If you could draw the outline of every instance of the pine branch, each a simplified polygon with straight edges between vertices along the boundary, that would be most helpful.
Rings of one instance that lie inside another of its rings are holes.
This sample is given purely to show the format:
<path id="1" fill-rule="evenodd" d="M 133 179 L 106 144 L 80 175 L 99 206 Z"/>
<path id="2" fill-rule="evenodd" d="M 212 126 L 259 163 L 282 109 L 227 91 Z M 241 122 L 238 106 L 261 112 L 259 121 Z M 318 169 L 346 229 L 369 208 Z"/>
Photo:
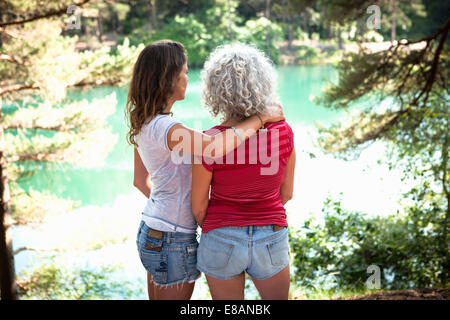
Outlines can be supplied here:
<path id="1" fill-rule="evenodd" d="M 110 127 L 106 127 L 106 118 L 115 111 L 115 107 L 117 103 L 115 92 L 105 97 L 88 102 L 84 100 L 71 103 L 59 108 L 55 108 L 48 104 L 41 104 L 36 107 L 21 108 L 5 117 L 3 124 L 6 131 L 5 140 L 6 158 L 8 162 L 26 162 L 30 161 L 51 162 L 62 161 L 90 167 L 101 163 L 103 158 L 113 146 L 117 138 L 112 132 Z M 36 130 L 54 131 L 51 136 L 44 135 Z M 9 129 L 17 129 L 17 132 L 11 133 Z M 107 145 L 103 141 L 108 141 Z"/>
<path id="2" fill-rule="evenodd" d="M 27 130 L 31 129 L 35 130 L 54 131 L 68 131 L 74 129 L 78 127 L 78 125 L 66 125 L 46 126 L 42 126 L 31 124 L 18 124 L 16 125 L 12 125 L 6 126 L 5 125 L 4 130 L 19 130 L 19 129 L 23 130 Z"/>
<path id="3" fill-rule="evenodd" d="M 30 138 L 26 138 L 22 135 L 15 136 L 10 134 L 6 134 L 6 160 L 8 163 L 17 162 L 60 162 L 74 163 L 88 167 L 91 166 L 100 165 L 117 140 L 117 135 L 112 134 L 111 128 L 94 128 L 86 127 L 74 132 L 68 131 L 58 132 L 51 138 L 40 135 L 35 135 Z M 112 144 L 104 144 L 104 140 L 109 142 Z"/>
<path id="4" fill-rule="evenodd" d="M 319 131 L 321 135 L 318 140 L 325 152 L 336 153 L 343 155 L 348 151 L 364 145 L 368 142 L 374 142 L 386 133 L 386 131 L 398 122 L 410 109 L 405 109 L 394 112 L 388 111 L 382 114 L 374 113 L 358 113 L 350 119 L 350 124 L 344 124 L 344 128 L 341 128 L 341 124 L 335 124 L 330 128 L 326 129 L 322 127 L 319 127 Z"/>
<path id="5" fill-rule="evenodd" d="M 64 155 L 60 153 L 62 152 L 59 150 L 55 152 L 43 153 L 34 153 L 18 155 L 14 155 L 6 158 L 7 163 L 14 162 L 37 161 L 44 161 L 49 162 L 64 161 Z"/>
<path id="6" fill-rule="evenodd" d="M 331 87 L 318 102 L 333 107 L 348 107 L 350 103 L 355 101 L 371 92 L 376 92 L 388 87 L 388 91 L 383 94 L 397 98 L 401 103 L 400 108 L 407 104 L 415 106 L 426 104 L 430 93 L 435 83 L 445 85 L 437 75 L 444 76 L 438 72 L 438 68 L 445 42 L 447 39 L 450 28 L 450 18 L 446 23 L 432 35 L 415 42 L 402 41 L 392 45 L 386 50 L 375 53 L 363 53 L 355 54 L 351 60 L 343 61 L 339 68 L 339 84 Z M 415 50 L 412 44 L 423 43 L 425 47 Z M 404 96 L 415 91 L 417 93 L 411 96 L 409 101 L 404 101 Z M 437 47 L 433 52 L 433 45 L 434 41 L 438 41 Z M 395 90 L 389 85 L 395 81 Z M 412 73 L 414 68 L 419 68 L 418 72 Z M 410 88 L 413 82 L 415 87 Z M 428 61 L 428 56 L 432 57 Z"/>
<path id="7" fill-rule="evenodd" d="M 23 246 L 25 247 L 21 247 L 13 251 L 13 255 L 17 255 L 19 253 L 23 251 L 30 251 L 47 252 L 58 252 L 63 251 L 57 248 L 49 249 L 34 248 L 32 247 Z"/>
<path id="8" fill-rule="evenodd" d="M 23 40 L 25 38 L 21 35 L 16 33 L 16 32 L 9 30 L 4 29 L 6 28 L 0 27 L 0 33 L 2 33 L 10 37 L 15 39 L 19 39 Z"/>
<path id="9" fill-rule="evenodd" d="M 399 43 L 402 45 L 410 45 L 418 43 L 425 41 L 426 42 L 430 42 L 430 41 L 435 39 L 442 33 L 449 29 L 450 25 L 450 18 L 449 18 L 444 25 L 439 28 L 435 33 L 427 37 L 423 38 L 419 40 L 413 41 L 412 41 L 405 40 Z"/>
<path id="10" fill-rule="evenodd" d="M 441 31 L 442 33 L 440 41 L 436 50 L 436 52 L 433 60 L 432 67 L 430 72 L 430 76 L 427 80 L 427 82 L 422 92 L 426 92 L 426 97 L 424 100 L 423 105 L 425 105 L 434 82 L 440 57 L 450 29 L 450 17 L 444 27 L 443 27 Z"/>
<path id="11" fill-rule="evenodd" d="M 340 77 L 338 85 L 333 85 L 318 101 L 330 107 L 339 108 L 345 108 L 362 97 L 375 93 L 381 101 L 385 97 L 392 97 L 399 102 L 397 111 L 389 110 L 382 114 L 371 112 L 361 113 L 344 127 L 339 126 L 333 126 L 329 129 L 320 129 L 322 133 L 327 133 L 318 142 L 326 152 L 344 154 L 361 149 L 369 142 L 374 142 L 379 139 L 391 139 L 389 131 L 401 127 L 413 136 L 415 131 L 424 121 L 430 95 L 438 95 L 440 90 L 447 90 L 446 79 L 447 74 L 445 67 L 447 54 L 444 48 L 450 29 L 450 18 L 446 23 L 432 35 L 416 42 L 402 41 L 391 46 L 387 50 L 376 53 L 362 53 L 353 56 L 352 60 L 342 61 L 339 72 Z M 410 46 L 419 42 L 425 43 L 420 50 L 416 50 Z"/>
<path id="12" fill-rule="evenodd" d="M 0 22 L 0 27 L 2 27 L 14 25 L 19 25 L 23 24 L 42 19 L 51 18 L 49 17 L 59 16 L 67 13 L 67 8 L 68 10 L 69 6 L 65 6 L 64 8 L 56 10 L 50 11 L 44 14 L 37 14 L 33 16 L 28 18 L 11 21 L 4 22 Z M 82 6 L 89 2 L 91 0 L 81 0 L 80 2 L 71 4 L 71 5 Z"/>
<path id="13" fill-rule="evenodd" d="M 41 89 L 41 88 L 37 83 L 29 85 L 23 84 L 18 84 L 12 85 L 2 88 L 0 86 L 0 97 L 7 93 L 13 93 L 26 90 L 34 90 Z M 120 81 L 122 80 L 119 79 L 115 80 L 107 80 L 101 81 L 101 80 L 89 82 L 85 82 L 84 80 L 69 86 L 66 88 L 73 88 L 90 87 L 104 85 L 114 86 L 122 82 Z"/>
<path id="14" fill-rule="evenodd" d="M 10 85 L 3 88 L 0 87 L 0 97 L 7 93 L 12 93 L 25 90 L 32 90 L 39 89 L 39 86 L 36 84 L 13 84 L 15 85 Z"/>
<path id="15" fill-rule="evenodd" d="M 26 191 L 20 187 L 16 181 L 11 181 L 11 214 L 14 221 L 14 225 L 40 225 L 49 219 L 58 217 L 73 211 L 77 207 L 80 205 L 80 201 L 74 201 L 70 199 L 59 198 L 51 193 L 49 190 L 37 191 L 31 188 Z"/>
<path id="16" fill-rule="evenodd" d="M 23 64 L 23 60 L 20 57 L 8 55 L 6 54 L 0 53 L 0 59 L 1 61 L 5 61 L 12 62 L 18 64 Z"/>

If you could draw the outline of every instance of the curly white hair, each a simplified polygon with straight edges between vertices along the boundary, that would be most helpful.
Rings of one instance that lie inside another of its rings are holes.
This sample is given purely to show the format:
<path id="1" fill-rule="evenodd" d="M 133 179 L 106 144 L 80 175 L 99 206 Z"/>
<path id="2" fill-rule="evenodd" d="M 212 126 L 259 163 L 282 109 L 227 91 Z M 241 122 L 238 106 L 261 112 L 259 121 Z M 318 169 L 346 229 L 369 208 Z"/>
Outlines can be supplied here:
<path id="1" fill-rule="evenodd" d="M 210 55 L 201 73 L 202 83 L 202 94 L 203 104 L 215 118 L 220 113 L 222 120 L 235 119 L 242 120 L 257 113 L 270 113 L 271 108 L 275 105 L 279 103 L 279 98 L 276 93 L 277 75 L 272 62 L 266 57 L 262 51 L 251 45 L 236 42 L 236 43 L 220 46 L 215 49 Z"/>

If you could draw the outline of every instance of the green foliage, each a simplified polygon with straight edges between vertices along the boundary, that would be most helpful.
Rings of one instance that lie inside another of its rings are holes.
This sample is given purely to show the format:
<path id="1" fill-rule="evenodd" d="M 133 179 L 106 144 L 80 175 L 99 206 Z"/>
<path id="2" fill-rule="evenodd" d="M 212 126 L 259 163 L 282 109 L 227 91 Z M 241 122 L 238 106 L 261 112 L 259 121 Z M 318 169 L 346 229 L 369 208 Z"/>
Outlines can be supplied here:
<path id="1" fill-rule="evenodd" d="M 76 268 L 70 269 L 66 267 L 50 263 L 37 268 L 33 270 L 24 272 L 18 276 L 18 283 L 20 299 L 43 300 L 71 300 L 110 299 L 129 299 L 137 293 L 142 294 L 142 289 L 138 290 L 129 282 L 111 280 L 113 272 L 121 271 L 120 266 L 104 266 L 98 270 L 87 270 Z"/>
<path id="2" fill-rule="evenodd" d="M 300 46 L 296 47 L 297 52 L 296 56 L 300 59 L 307 61 L 313 60 L 317 58 L 319 55 L 320 54 L 318 49 L 313 47 L 301 45 L 303 46 Z"/>
<path id="3" fill-rule="evenodd" d="M 294 45 L 290 53 L 293 57 L 294 63 L 299 64 L 305 63 L 309 64 L 320 63 L 332 63 L 340 61 L 342 56 L 342 52 L 334 45 L 323 45 L 319 46 L 309 45 Z"/>
<path id="4" fill-rule="evenodd" d="M 31 188 L 27 192 L 15 184 L 16 185 L 11 185 L 11 200 L 10 204 L 11 208 L 11 215 L 16 225 L 39 225 L 45 222 L 47 219 L 70 212 L 80 205 L 80 201 L 75 201 L 68 199 L 62 199 L 52 194 L 47 190 L 40 192 Z"/>
<path id="5" fill-rule="evenodd" d="M 236 16 L 236 1 L 230 1 L 230 9 L 227 1 L 218 1 L 215 6 L 204 9 L 194 13 L 190 13 L 184 16 L 178 14 L 168 21 L 162 29 L 152 34 L 145 30 L 138 30 L 129 37 L 132 44 L 145 43 L 162 39 L 171 39 L 183 43 L 188 53 L 189 65 L 192 67 L 202 67 L 204 62 L 208 56 L 217 46 L 229 43 L 236 40 L 241 42 L 253 44 L 270 55 L 273 61 L 277 63 L 279 60 L 279 50 L 278 43 L 282 38 L 282 29 L 278 24 L 263 17 L 260 18 L 247 20 L 244 25 L 240 25 L 240 18 Z"/>
<path id="6" fill-rule="evenodd" d="M 242 42 L 256 45 L 258 48 L 268 54 L 273 62 L 278 63 L 279 61 L 279 47 L 278 43 L 281 41 L 283 36 L 281 27 L 276 23 L 271 21 L 264 17 L 259 17 L 261 18 L 246 21 L 244 27 L 239 27 L 237 30 L 236 39 Z"/>
<path id="7" fill-rule="evenodd" d="M 347 214 L 360 229 L 348 229 L 346 223 L 340 227 L 352 233 L 364 235 L 350 255 L 340 257 L 344 261 L 352 261 L 360 268 L 352 273 L 346 265 L 340 265 L 340 286 L 360 286 L 363 273 L 363 265 L 378 264 L 385 270 L 385 288 L 404 288 L 430 286 L 448 286 L 450 263 L 450 241 L 448 235 L 450 228 L 450 171 L 448 166 L 450 154 L 450 116 L 448 106 L 449 49 L 446 43 L 450 25 L 448 20 L 439 30 L 426 38 L 421 44 L 404 40 L 380 52 L 361 52 L 353 54 L 339 64 L 339 82 L 330 86 L 318 101 L 330 108 L 347 109 L 355 102 L 366 101 L 364 110 L 352 110 L 351 117 L 335 123 L 327 128 L 319 127 L 320 138 L 317 143 L 326 151 L 347 159 L 358 156 L 370 143 L 379 140 L 386 142 L 386 161 L 393 168 L 403 169 L 403 180 L 413 181 L 416 186 L 402 196 L 403 207 L 401 215 L 375 219 L 354 219 L 352 214 Z M 334 268 L 333 262 L 339 257 L 324 256 L 328 259 L 317 263 L 321 266 Z M 368 221 L 377 231 L 363 229 Z M 346 242 L 345 234 L 338 234 L 341 244 Z M 325 229 L 323 239 L 335 231 Z M 337 216 L 338 221 L 345 221 L 345 217 Z"/>
<path id="8" fill-rule="evenodd" d="M 397 213 L 392 215 L 371 217 L 359 212 L 350 212 L 341 208 L 340 200 L 327 199 L 322 210 L 324 214 L 322 223 L 313 218 L 308 219 L 298 231 L 291 230 L 290 244 L 294 254 L 293 263 L 295 270 L 295 280 L 297 284 L 311 292 L 327 289 L 331 294 L 340 290 L 349 290 L 362 291 L 366 290 L 365 283 L 369 276 L 366 269 L 371 265 L 378 265 L 382 272 L 381 285 L 382 289 L 399 289 L 416 287 L 439 286 L 447 285 L 441 282 L 442 274 L 449 271 L 443 268 L 443 262 L 448 256 L 442 254 L 439 244 L 441 240 L 440 230 L 444 213 L 439 206 L 434 206 L 425 211 L 418 206 L 413 206 L 406 209 L 404 213 Z M 436 194 L 435 201 L 440 201 Z"/>
<path id="9" fill-rule="evenodd" d="M 104 159 L 114 145 L 118 137 L 111 132 L 111 128 L 106 126 L 106 117 L 113 113 L 117 102 L 115 94 L 99 99 L 95 99 L 89 103 L 85 100 L 64 104 L 60 108 L 47 104 L 41 104 L 36 108 L 31 107 L 19 109 L 15 112 L 5 117 L 5 142 L 6 156 L 11 161 L 61 161 L 77 164 L 81 166 L 90 167 L 102 164 Z M 100 147 L 100 142 L 105 140 L 113 142 Z"/>
<path id="10" fill-rule="evenodd" d="M 80 53 L 80 70 L 82 70 L 83 79 L 81 84 L 90 84 L 93 86 L 97 86 L 102 84 L 113 85 L 124 85 L 129 81 L 134 63 L 138 55 L 145 45 L 139 44 L 135 46 L 131 46 L 128 38 L 125 38 L 123 42 L 112 49 L 108 47 L 104 47 L 98 50 L 92 51 L 88 50 Z"/>
<path id="11" fill-rule="evenodd" d="M 204 23 L 200 22 L 194 14 L 189 14 L 187 17 L 177 16 L 168 24 L 161 31 L 157 32 L 151 40 L 170 39 L 181 42 L 186 48 L 188 54 L 189 64 L 193 67 L 200 67 L 206 59 L 212 49 L 219 43 L 224 40 L 224 35 L 222 35 L 218 38 L 213 38 L 211 30 L 208 31 Z"/>
<path id="12" fill-rule="evenodd" d="M 138 44 L 164 39 L 169 39 L 181 42 L 185 47 L 187 51 L 189 60 L 189 65 L 193 67 L 201 67 L 209 54 L 215 47 L 225 41 L 229 35 L 228 25 L 226 19 L 226 7 L 223 5 L 218 7 L 212 7 L 201 10 L 195 13 L 190 13 L 186 15 L 177 14 L 171 19 L 159 30 L 153 34 L 145 30 L 135 29 L 130 38 L 131 43 Z"/>
<path id="13" fill-rule="evenodd" d="M 118 137 L 107 124 L 106 120 L 115 110 L 117 103 L 115 94 L 90 101 L 72 101 L 66 97 L 68 88 L 89 88 L 100 85 L 122 85 L 129 81 L 133 64 L 142 46 L 130 46 L 128 38 L 112 49 L 106 46 L 96 50 L 78 51 L 76 45 L 79 37 L 62 35 L 65 25 L 63 19 L 49 18 L 7 27 L 0 35 L 0 103 L 8 106 L 7 112 L 2 111 L 2 124 L 4 132 L 4 152 L 7 161 L 10 187 L 12 196 L 11 205 L 12 215 L 17 223 L 24 224 L 28 222 L 35 224 L 44 221 L 46 217 L 69 212 L 77 205 L 71 199 L 60 199 L 44 190 L 26 190 L 21 187 L 20 180 L 25 177 L 29 179 L 34 175 L 37 167 L 46 168 L 46 163 L 61 163 L 87 167 L 100 166 L 117 141 Z M 0 4 L 0 10 L 4 7 L 16 8 L 18 17 L 8 14 L 3 16 L 7 20 L 18 20 L 19 13 L 32 11 L 39 15 L 43 9 L 46 13 L 60 8 L 58 1 L 50 1 L 38 8 L 34 2 L 23 2 L 10 1 Z"/>

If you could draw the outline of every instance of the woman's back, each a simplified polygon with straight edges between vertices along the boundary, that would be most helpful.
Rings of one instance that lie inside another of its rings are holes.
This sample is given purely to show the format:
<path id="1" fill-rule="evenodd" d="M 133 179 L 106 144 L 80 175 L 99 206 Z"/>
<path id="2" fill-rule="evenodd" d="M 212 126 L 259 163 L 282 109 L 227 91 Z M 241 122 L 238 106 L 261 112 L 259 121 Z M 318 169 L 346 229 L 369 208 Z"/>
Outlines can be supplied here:
<path id="1" fill-rule="evenodd" d="M 213 229 L 229 226 L 263 225 L 272 224 L 287 226 L 285 209 L 282 204 L 280 196 L 280 187 L 284 179 L 286 164 L 293 149 L 293 133 L 291 127 L 284 121 L 266 125 L 266 130 L 260 130 L 251 138 L 234 151 L 224 156 L 221 160 L 211 163 L 211 159 L 204 158 L 202 163 L 205 168 L 213 173 L 211 184 L 211 194 L 206 216 L 202 226 L 202 231 L 207 232 Z M 207 134 L 213 134 L 229 128 L 225 126 L 216 126 L 204 132 Z"/>
<path id="2" fill-rule="evenodd" d="M 187 155 L 189 162 L 177 164 L 172 161 L 171 152 L 167 143 L 167 132 L 171 127 L 179 122 L 167 115 L 157 115 L 150 122 L 143 126 L 142 130 L 136 137 L 138 144 L 138 151 L 143 163 L 150 175 L 153 186 L 150 197 L 144 210 L 142 219 L 149 226 L 162 231 L 174 231 L 191 233 L 196 231 L 197 225 L 193 216 L 190 201 L 192 171 L 190 162 L 191 156 Z"/>

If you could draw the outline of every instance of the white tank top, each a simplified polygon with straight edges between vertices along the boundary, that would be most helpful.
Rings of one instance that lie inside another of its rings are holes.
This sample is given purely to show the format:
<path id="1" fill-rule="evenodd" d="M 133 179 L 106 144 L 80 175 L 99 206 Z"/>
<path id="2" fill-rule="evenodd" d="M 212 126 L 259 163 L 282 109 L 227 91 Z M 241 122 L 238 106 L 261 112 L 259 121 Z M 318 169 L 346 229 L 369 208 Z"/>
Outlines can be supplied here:
<path id="1" fill-rule="evenodd" d="M 195 233 L 197 228 L 197 224 L 192 212 L 191 203 L 192 155 L 183 155 L 183 164 L 178 161 L 172 161 L 171 156 L 172 151 L 169 148 L 167 142 L 167 132 L 173 125 L 181 123 L 168 115 L 157 115 L 148 123 L 143 126 L 140 132 L 136 137 L 136 141 L 138 145 L 137 150 L 145 167 L 150 175 L 152 186 L 151 193 L 143 212 L 142 220 L 151 228 L 162 231 L 173 232 Z"/>

